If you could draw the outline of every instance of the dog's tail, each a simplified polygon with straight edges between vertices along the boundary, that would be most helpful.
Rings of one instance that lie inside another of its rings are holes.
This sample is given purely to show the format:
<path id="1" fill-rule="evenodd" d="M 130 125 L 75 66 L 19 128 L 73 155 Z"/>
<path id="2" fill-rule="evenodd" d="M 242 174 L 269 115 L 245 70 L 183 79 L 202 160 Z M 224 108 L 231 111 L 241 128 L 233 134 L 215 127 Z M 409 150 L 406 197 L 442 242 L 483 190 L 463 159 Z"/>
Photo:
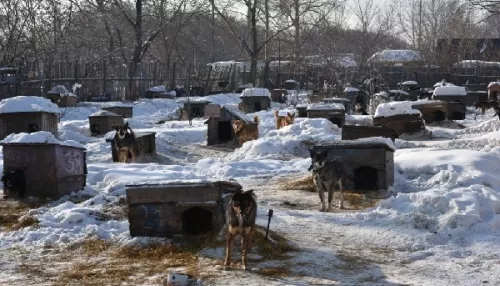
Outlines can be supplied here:
<path id="1" fill-rule="evenodd" d="M 278 118 L 278 114 L 279 112 L 280 111 L 276 110 L 272 113 L 274 113 L 274 117 L 277 118 Z"/>
<path id="2" fill-rule="evenodd" d="M 254 120 L 257 125 L 259 125 L 260 121 L 259 117 L 256 115 L 255 117 L 254 115 Z"/>

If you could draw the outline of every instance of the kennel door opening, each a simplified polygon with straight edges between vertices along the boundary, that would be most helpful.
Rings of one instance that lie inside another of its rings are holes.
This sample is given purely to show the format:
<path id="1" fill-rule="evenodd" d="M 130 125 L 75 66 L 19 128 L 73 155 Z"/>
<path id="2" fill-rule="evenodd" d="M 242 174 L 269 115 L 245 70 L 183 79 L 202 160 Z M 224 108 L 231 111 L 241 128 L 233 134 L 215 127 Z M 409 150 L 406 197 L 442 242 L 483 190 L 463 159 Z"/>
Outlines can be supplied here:
<path id="1" fill-rule="evenodd" d="M 216 124 L 218 124 L 218 132 L 217 136 L 218 140 L 223 141 L 231 141 L 233 138 L 233 134 L 232 136 L 233 131 L 232 126 L 230 121 L 220 121 Z"/>
<path id="2" fill-rule="evenodd" d="M 438 110 L 433 113 L 434 117 L 434 120 L 438 122 L 443 121 L 447 118 L 445 118 L 445 113 L 441 111 Z"/>
<path id="3" fill-rule="evenodd" d="M 451 120 L 464 120 L 465 118 L 465 116 L 463 112 L 452 112 Z"/>
<path id="4" fill-rule="evenodd" d="M 254 104 L 254 108 L 255 110 L 253 111 L 257 112 L 262 110 L 262 107 L 261 102 L 255 102 Z"/>
<path id="5" fill-rule="evenodd" d="M 183 227 L 183 231 L 187 234 L 196 235 L 212 231 L 213 227 L 212 223 L 213 219 L 212 216 L 213 216 L 212 212 L 203 208 L 197 207 L 193 207 L 183 212 L 183 223 L 182 221 Z"/>
<path id="6" fill-rule="evenodd" d="M 338 125 L 336 126 L 341 127 L 342 123 L 341 119 L 337 117 L 333 117 L 329 119 L 332 123 Z"/>
<path id="7" fill-rule="evenodd" d="M 372 167 L 368 166 L 361 166 L 363 167 L 356 168 L 354 171 L 354 186 L 356 190 L 378 190 L 378 170 Z"/>

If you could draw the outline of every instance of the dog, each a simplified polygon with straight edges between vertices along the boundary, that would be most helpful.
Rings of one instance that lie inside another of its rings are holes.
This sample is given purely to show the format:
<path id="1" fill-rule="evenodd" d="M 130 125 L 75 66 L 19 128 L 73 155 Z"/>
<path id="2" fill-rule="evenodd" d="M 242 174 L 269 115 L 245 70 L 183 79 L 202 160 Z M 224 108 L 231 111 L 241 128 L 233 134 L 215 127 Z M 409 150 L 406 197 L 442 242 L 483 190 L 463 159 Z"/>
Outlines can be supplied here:
<path id="1" fill-rule="evenodd" d="M 279 116 L 279 111 L 277 110 L 274 111 L 274 116 L 276 120 L 276 129 L 279 129 L 292 124 L 294 123 L 295 113 L 291 114 L 288 111 L 286 116 Z"/>
<path id="2" fill-rule="evenodd" d="M 356 103 L 355 110 L 355 114 L 358 115 L 369 115 L 363 107 L 358 103 L 357 105 Z"/>
<path id="3" fill-rule="evenodd" d="M 233 241 L 237 235 L 241 235 L 241 244 L 242 266 L 243 270 L 249 270 L 247 259 L 247 255 L 252 246 L 252 239 L 255 229 L 255 225 L 257 213 L 257 205 L 255 195 L 251 189 L 242 193 L 242 190 L 237 190 L 232 196 L 229 202 L 226 214 L 226 220 L 228 224 L 228 228 L 226 248 L 226 254 L 224 264 L 224 268 L 226 269 L 230 266 L 232 253 Z"/>
<path id="4" fill-rule="evenodd" d="M 245 121 L 241 120 L 234 120 L 231 122 L 235 134 L 239 142 L 239 146 L 240 148 L 243 144 L 245 142 L 258 139 L 259 137 L 259 133 L 258 126 L 260 122 L 259 116 L 255 116 L 254 119 L 254 123 L 246 123 Z"/>
<path id="5" fill-rule="evenodd" d="M 494 108 L 493 106 L 495 113 L 493 117 L 496 117 L 496 115 L 499 119 L 500 121 L 500 108 L 499 106 L 494 106 Z"/>
<path id="6" fill-rule="evenodd" d="M 9 171 L 4 171 L 1 180 L 4 185 L 4 198 L 14 197 L 23 198 L 25 194 L 26 190 L 26 181 L 24 172 L 21 170 L 13 170 Z"/>
<path id="7" fill-rule="evenodd" d="M 345 184 L 346 173 L 342 162 L 340 158 L 336 158 L 332 160 L 327 160 L 328 153 L 326 150 L 322 151 L 316 151 L 309 148 L 312 163 L 308 171 L 312 170 L 313 182 L 316 190 L 319 194 L 322 207 L 319 211 L 325 211 L 325 206 L 324 193 L 328 191 L 328 207 L 327 211 L 331 212 L 331 205 L 335 188 L 337 184 L 339 185 L 340 197 L 339 209 L 344 209 L 343 200 L 343 192 Z"/>
<path id="8" fill-rule="evenodd" d="M 136 138 L 134 133 L 127 122 L 124 126 L 114 126 L 116 133 L 114 137 L 114 147 L 116 151 L 118 158 L 118 162 L 125 163 L 135 162 L 137 157 L 138 149 Z"/>

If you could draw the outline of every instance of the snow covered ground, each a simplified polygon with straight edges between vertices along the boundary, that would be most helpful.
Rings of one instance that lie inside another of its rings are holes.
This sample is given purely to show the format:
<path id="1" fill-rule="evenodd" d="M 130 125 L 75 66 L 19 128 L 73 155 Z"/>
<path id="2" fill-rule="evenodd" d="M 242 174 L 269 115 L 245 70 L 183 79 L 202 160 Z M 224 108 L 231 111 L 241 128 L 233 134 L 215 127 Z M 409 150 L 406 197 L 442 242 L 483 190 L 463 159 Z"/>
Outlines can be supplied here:
<path id="1" fill-rule="evenodd" d="M 257 194 L 259 206 L 257 224 L 263 226 L 267 225 L 267 212 L 271 207 L 275 212 L 270 228 L 288 239 L 295 248 L 288 260 L 272 261 L 272 266 L 285 267 L 290 271 L 285 276 L 271 277 L 254 272 L 222 271 L 216 266 L 222 262 L 224 248 L 206 249 L 199 254 L 199 266 L 207 276 L 204 285 L 496 285 L 500 284 L 500 124 L 489 110 L 484 116 L 470 110 L 465 120 L 456 122 L 464 127 L 449 128 L 452 124 L 428 127 L 433 133 L 433 139 L 417 138 L 396 141 L 394 185 L 375 206 L 362 209 L 320 213 L 318 194 L 291 188 L 283 189 L 282 184 L 308 175 L 309 160 L 307 146 L 340 139 L 341 130 L 327 120 L 299 118 L 291 125 L 276 131 L 273 113 L 268 111 L 255 112 L 261 118 L 260 139 L 246 143 L 233 152 L 206 146 L 206 126 L 203 119 L 194 119 L 191 126 L 187 121 L 178 121 L 178 107 L 174 100 L 154 99 L 134 102 L 134 117 L 126 120 L 136 132 L 155 131 L 157 150 L 166 159 L 159 163 L 112 164 L 110 147 L 103 137 L 89 138 L 88 115 L 98 111 L 102 104 L 85 103 L 77 108 L 60 109 L 59 140 L 74 144 L 79 141 L 88 151 L 87 187 L 83 191 L 30 209 L 25 215 L 37 218 L 38 224 L 13 230 L 0 228 L 0 285 L 50 284 L 41 275 L 35 280 L 22 271 L 25 261 L 43 261 L 48 248 L 61 248 L 93 238 L 101 239 L 121 245 L 149 241 L 130 238 L 127 217 L 113 216 L 113 211 L 125 203 L 125 184 L 136 183 L 235 179 L 247 189 L 253 188 Z M 207 98 L 219 104 L 240 103 L 239 95 L 215 95 Z M 271 262 L 259 260 L 250 263 L 253 268 L 263 268 Z M 27 141 L 27 136 L 16 135 L 7 139 L 16 142 Z M 56 140 L 45 133 L 39 133 L 35 140 Z M 140 284 L 159 285 L 150 278 L 143 279 Z M 170 269 L 165 269 L 162 277 L 166 277 Z M 235 250 L 233 262 L 240 254 Z"/>

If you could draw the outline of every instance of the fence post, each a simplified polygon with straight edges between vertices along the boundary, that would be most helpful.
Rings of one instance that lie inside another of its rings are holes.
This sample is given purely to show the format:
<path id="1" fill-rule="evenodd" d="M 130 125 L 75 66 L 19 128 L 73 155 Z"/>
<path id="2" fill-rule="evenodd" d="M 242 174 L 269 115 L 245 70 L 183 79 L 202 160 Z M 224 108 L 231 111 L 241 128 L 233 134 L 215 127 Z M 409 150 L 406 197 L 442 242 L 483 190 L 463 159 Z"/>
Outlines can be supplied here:
<path id="1" fill-rule="evenodd" d="M 170 87 L 171 89 L 175 89 L 176 87 L 176 63 L 175 61 L 172 65 L 172 70 Z"/>
<path id="2" fill-rule="evenodd" d="M 107 69 L 106 60 L 103 60 L 102 63 L 103 80 L 103 95 L 105 95 L 107 91 Z"/>

